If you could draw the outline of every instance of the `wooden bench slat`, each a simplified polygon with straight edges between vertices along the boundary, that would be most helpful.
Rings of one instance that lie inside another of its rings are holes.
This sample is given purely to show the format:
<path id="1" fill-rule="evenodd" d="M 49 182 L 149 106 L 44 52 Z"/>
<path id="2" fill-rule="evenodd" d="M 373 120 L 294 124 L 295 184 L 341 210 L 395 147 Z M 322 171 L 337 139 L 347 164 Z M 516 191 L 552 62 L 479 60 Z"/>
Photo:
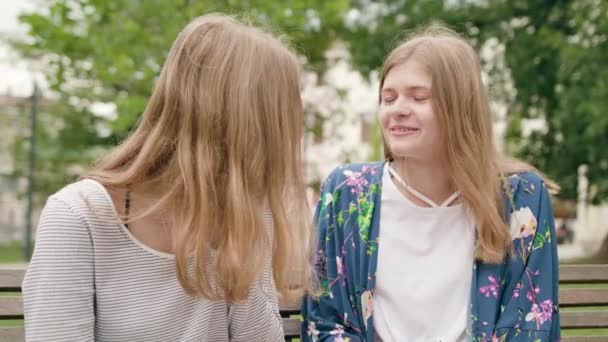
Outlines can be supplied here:
<path id="1" fill-rule="evenodd" d="M 562 311 L 560 319 L 561 319 L 561 329 L 570 328 L 574 328 L 578 329 L 583 328 L 589 329 L 590 328 L 608 328 L 608 311 Z"/>
<path id="2" fill-rule="evenodd" d="M 0 328 L 0 342 L 25 342 L 24 331 L 22 327 L 8 327 L 6 328 Z M 285 333 L 286 338 L 299 338 L 299 323 L 295 320 L 289 320 L 288 322 L 284 321 L 284 325 Z M 580 336 L 582 337 L 564 337 L 560 340 L 563 342 L 605 342 L 608 340 L 608 336 L 602 336 L 586 337 Z"/>
<path id="3" fill-rule="evenodd" d="M 22 299 L 18 297 L 0 297 L 0 320 L 13 319 L 23 319 L 23 308 Z"/>
<path id="4" fill-rule="evenodd" d="M 283 323 L 284 333 L 285 337 L 299 337 L 301 324 L 300 320 L 292 318 L 283 318 Z"/>
<path id="5" fill-rule="evenodd" d="M 573 328 L 577 329 L 584 328 L 604 328 L 608 327 L 608 312 L 594 311 L 583 311 L 581 312 L 561 312 L 561 318 L 562 328 Z M 6 328 L 0 329 L 0 342 L 7 341 L 23 341 L 23 332 L 21 327 L 16 327 L 14 328 Z M 283 320 L 285 337 L 290 338 L 298 337 L 300 330 L 300 323 L 299 319 L 291 318 L 284 318 Z M 585 342 L 583 341 L 598 342 L 603 340 L 601 339 L 595 339 L 587 340 L 582 338 L 569 339 L 563 339 L 564 342 Z M 603 337 L 604 342 L 608 337 Z"/>
<path id="6" fill-rule="evenodd" d="M 299 303 L 286 304 L 279 302 L 281 315 L 283 317 L 288 317 L 291 315 L 300 315 L 301 313 L 301 302 Z"/>
<path id="7" fill-rule="evenodd" d="M 560 267 L 560 284 L 608 283 L 608 265 L 566 265 Z M 560 307 L 597 306 L 608 306 L 608 289 L 560 289 Z M 587 328 L 608 328 L 608 311 L 561 311 L 561 318 L 562 328 L 582 329 Z M 285 337 L 289 339 L 299 337 L 300 327 L 300 320 L 288 316 L 300 314 L 300 304 L 296 303 L 288 306 L 281 306 L 281 314 L 283 318 Z M 21 285 L 25 271 L 21 269 L 11 270 L 0 270 L 0 292 L 21 292 Z M 0 320 L 11 319 L 23 319 L 22 301 L 19 297 L 0 297 Z M 23 327 L 0 328 L 0 342 L 11 341 L 24 342 Z M 567 337 L 562 339 L 563 342 L 591 342 L 608 341 L 608 337 Z"/>
<path id="8" fill-rule="evenodd" d="M 21 269 L 0 269 L 0 292 L 21 292 L 21 286 L 25 272 L 25 270 Z"/>
<path id="9" fill-rule="evenodd" d="M 568 284 L 579 283 L 599 283 L 604 282 L 608 283 L 608 264 L 603 264 L 599 265 L 564 265 L 560 266 L 560 283 Z M 0 269 L 0 291 L 20 291 L 22 281 L 25 273 L 25 269 Z"/>
<path id="10" fill-rule="evenodd" d="M 599 265 L 566 265 L 560 266 L 560 282 L 565 284 L 570 283 L 597 283 L 608 282 L 608 265 L 604 264 Z"/>
<path id="11" fill-rule="evenodd" d="M 23 327 L 2 327 L 4 328 L 0 328 L 0 342 L 24 342 L 25 340 L 24 331 Z"/>
<path id="12" fill-rule="evenodd" d="M 559 298 L 559 303 L 560 307 L 569 307 L 592 306 L 599 306 L 608 305 L 608 289 L 560 289 Z"/>
<path id="13" fill-rule="evenodd" d="M 561 338 L 561 342 L 604 342 L 608 341 L 608 336 L 597 336 L 587 337 L 581 336 L 579 337 L 563 337 Z"/>

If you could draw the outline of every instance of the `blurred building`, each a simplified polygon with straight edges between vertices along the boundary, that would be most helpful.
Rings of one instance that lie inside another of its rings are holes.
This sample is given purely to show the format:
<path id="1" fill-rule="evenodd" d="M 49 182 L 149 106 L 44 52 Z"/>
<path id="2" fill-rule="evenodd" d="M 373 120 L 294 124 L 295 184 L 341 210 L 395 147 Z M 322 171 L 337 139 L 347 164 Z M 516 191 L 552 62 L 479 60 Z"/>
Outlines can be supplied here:
<path id="1" fill-rule="evenodd" d="M 22 233 L 25 222 L 25 200 L 18 195 L 25 189 L 25 179 L 17 179 L 13 177 L 15 167 L 11 151 L 14 142 L 17 137 L 26 135 L 29 128 L 28 122 L 29 116 L 29 98 L 26 97 L 14 96 L 8 93 L 0 95 L 0 244 L 22 238 Z"/>

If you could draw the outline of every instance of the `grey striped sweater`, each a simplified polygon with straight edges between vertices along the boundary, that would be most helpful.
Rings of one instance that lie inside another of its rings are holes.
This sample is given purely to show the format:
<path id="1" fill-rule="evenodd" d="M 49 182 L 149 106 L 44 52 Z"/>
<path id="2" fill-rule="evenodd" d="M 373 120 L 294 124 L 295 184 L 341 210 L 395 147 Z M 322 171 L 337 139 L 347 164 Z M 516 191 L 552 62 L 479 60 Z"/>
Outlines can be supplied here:
<path id="1" fill-rule="evenodd" d="M 83 180 L 67 186 L 49 198 L 42 214 L 38 228 L 35 250 L 23 283 L 26 341 L 62 342 L 67 341 L 211 341 L 283 341 L 283 330 L 269 256 L 262 279 L 251 288 L 247 302 L 233 305 L 194 298 L 187 295 L 180 285 L 175 274 L 174 256 L 153 250 L 138 242 L 118 220 L 112 201 L 102 185 L 92 180 Z M 266 212 L 263 219 L 272 232 L 272 218 L 270 212 Z"/>

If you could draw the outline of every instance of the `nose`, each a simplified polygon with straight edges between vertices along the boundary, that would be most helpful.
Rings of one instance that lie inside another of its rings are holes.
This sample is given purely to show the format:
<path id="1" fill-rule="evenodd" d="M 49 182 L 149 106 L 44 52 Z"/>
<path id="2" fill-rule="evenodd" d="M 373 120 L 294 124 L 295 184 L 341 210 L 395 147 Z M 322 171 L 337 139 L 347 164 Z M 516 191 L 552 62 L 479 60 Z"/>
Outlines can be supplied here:
<path id="1" fill-rule="evenodd" d="M 392 105 L 389 111 L 389 114 L 393 116 L 410 116 L 413 112 L 413 110 L 410 103 L 409 102 L 405 97 L 400 96 L 400 97 L 396 99 L 394 103 Z"/>

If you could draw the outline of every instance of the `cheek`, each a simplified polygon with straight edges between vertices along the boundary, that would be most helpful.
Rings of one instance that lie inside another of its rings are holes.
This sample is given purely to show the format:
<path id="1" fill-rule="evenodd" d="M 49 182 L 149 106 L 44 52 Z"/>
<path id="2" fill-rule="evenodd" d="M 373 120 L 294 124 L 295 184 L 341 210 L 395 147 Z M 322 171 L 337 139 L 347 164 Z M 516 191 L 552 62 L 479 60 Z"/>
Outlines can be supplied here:
<path id="1" fill-rule="evenodd" d="M 378 118 L 380 125 L 383 130 L 387 128 L 385 127 L 388 127 L 389 121 L 389 116 L 387 113 L 387 111 L 381 108 L 380 108 L 378 112 Z"/>
<path id="2" fill-rule="evenodd" d="M 419 108 L 419 118 L 426 127 L 430 130 L 434 131 L 438 131 L 439 129 L 439 118 L 434 112 L 431 105 L 424 105 L 423 107 Z"/>
<path id="3" fill-rule="evenodd" d="M 427 139 L 434 144 L 440 144 L 442 135 L 440 125 L 440 118 L 431 111 L 426 112 L 423 119 L 424 125 L 426 127 L 427 135 Z"/>

